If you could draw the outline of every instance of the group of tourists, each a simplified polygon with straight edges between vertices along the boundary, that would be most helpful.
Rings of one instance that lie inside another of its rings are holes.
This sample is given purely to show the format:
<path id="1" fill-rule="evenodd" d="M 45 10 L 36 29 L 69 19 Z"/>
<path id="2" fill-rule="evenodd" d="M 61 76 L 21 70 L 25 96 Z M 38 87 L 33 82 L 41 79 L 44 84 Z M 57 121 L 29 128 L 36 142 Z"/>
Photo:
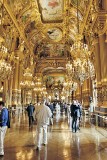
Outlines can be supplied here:
<path id="1" fill-rule="evenodd" d="M 81 103 L 80 103 L 76 100 L 75 99 L 71 105 L 69 104 L 59 102 L 47 103 L 47 102 L 43 100 L 43 101 L 38 104 L 40 105 L 36 104 L 34 106 L 31 102 L 27 107 L 26 110 L 28 114 L 29 122 L 29 127 L 32 128 L 34 121 L 37 125 L 37 149 L 38 151 L 41 147 L 42 141 L 42 131 L 43 133 L 43 145 L 47 145 L 47 129 L 48 125 L 53 125 L 53 116 L 56 120 L 56 122 L 58 122 L 60 118 L 61 113 L 64 112 L 66 116 L 72 120 L 72 132 L 76 132 L 80 129 L 79 127 L 82 111 L 82 107 Z M 4 154 L 4 140 L 7 128 L 7 127 L 11 127 L 9 125 L 9 115 L 8 110 L 5 106 L 4 102 L 0 101 L 0 156 L 3 156 Z"/>
<path id="2" fill-rule="evenodd" d="M 80 103 L 76 100 L 75 99 L 71 105 L 69 104 L 64 103 L 62 106 L 62 104 L 57 102 L 57 103 L 48 102 L 48 103 L 44 101 L 38 104 L 32 105 L 31 102 L 29 106 L 28 104 L 27 110 L 29 119 L 29 127 L 32 127 L 33 123 L 33 121 L 36 121 L 37 123 L 37 149 L 38 151 L 41 147 L 42 141 L 42 129 L 43 131 L 43 145 L 46 145 L 47 143 L 47 126 L 49 125 L 53 125 L 53 116 L 55 120 L 56 118 L 56 122 L 58 122 L 59 121 L 62 110 L 64 111 L 65 115 L 68 115 L 68 118 L 71 118 L 72 124 L 72 132 L 78 132 L 76 131 L 80 130 L 79 125 L 80 125 L 80 121 L 82 113 L 82 107 L 81 103 Z M 62 108 L 63 105 L 63 110 Z"/>

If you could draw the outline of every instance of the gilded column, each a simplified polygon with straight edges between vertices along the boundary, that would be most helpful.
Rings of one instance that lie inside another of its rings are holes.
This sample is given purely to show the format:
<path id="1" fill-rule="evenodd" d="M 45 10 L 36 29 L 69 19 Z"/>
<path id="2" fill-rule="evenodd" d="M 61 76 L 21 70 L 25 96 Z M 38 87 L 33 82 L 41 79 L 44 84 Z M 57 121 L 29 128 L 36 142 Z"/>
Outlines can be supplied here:
<path id="1" fill-rule="evenodd" d="M 79 101 L 81 101 L 81 86 L 82 85 L 78 84 L 78 87 L 75 93 L 75 98 Z"/>
<path id="2" fill-rule="evenodd" d="M 89 100 L 90 92 L 89 94 L 90 89 L 89 85 L 90 83 L 90 79 L 88 79 L 84 81 L 83 85 L 82 89 L 83 87 L 82 91 L 83 90 L 82 92 L 83 102 L 84 107 L 87 108 L 89 107 Z"/>
<path id="3" fill-rule="evenodd" d="M 8 90 L 9 98 L 8 106 L 11 107 L 12 103 L 12 91 L 13 79 L 13 75 L 12 75 L 9 80 L 8 86 Z"/>
<path id="4" fill-rule="evenodd" d="M 4 97 L 3 95 L 3 100 L 5 103 L 7 107 L 8 105 L 9 98 L 8 89 L 8 79 L 4 80 L 4 82 L 3 93 Z"/>
<path id="5" fill-rule="evenodd" d="M 19 75 L 19 62 L 17 59 L 17 62 L 16 62 L 13 76 L 13 84 L 12 97 L 12 104 L 13 106 L 17 106 L 18 104 L 18 85 L 19 81 L 18 83 L 19 77 L 18 79 Z"/>
<path id="6" fill-rule="evenodd" d="M 21 101 L 21 88 L 20 83 L 22 79 L 23 72 L 22 71 L 23 68 L 21 67 L 23 67 L 22 64 L 19 64 L 19 70 L 18 83 L 18 105 L 21 107 L 22 106 Z"/>
<path id="7" fill-rule="evenodd" d="M 95 61 L 96 59 L 95 64 L 96 79 L 96 85 L 97 95 L 97 99 L 98 103 L 97 101 L 98 106 L 102 104 L 102 100 L 101 87 L 101 63 L 100 59 L 101 61 L 100 52 L 100 48 L 99 39 L 98 36 L 95 40 L 94 38 L 95 53 Z M 98 107 L 95 108 L 98 110 Z"/>
<path id="8" fill-rule="evenodd" d="M 100 35 L 99 39 L 100 43 L 100 50 L 101 64 L 101 77 L 102 91 L 102 103 L 105 105 L 107 105 L 107 44 L 105 40 L 106 40 L 106 34 L 102 34 L 104 35 Z"/>
<path id="9" fill-rule="evenodd" d="M 26 105 L 27 105 L 32 102 L 32 91 L 30 90 L 26 90 Z"/>

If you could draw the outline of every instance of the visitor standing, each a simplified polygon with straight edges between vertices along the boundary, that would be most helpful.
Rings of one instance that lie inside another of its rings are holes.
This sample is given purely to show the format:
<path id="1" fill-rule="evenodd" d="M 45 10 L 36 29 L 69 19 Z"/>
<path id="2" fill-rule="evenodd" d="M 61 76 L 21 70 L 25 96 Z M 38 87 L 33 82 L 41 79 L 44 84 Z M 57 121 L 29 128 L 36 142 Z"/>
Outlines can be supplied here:
<path id="1" fill-rule="evenodd" d="M 32 103 L 30 103 L 27 108 L 28 115 L 29 119 L 29 127 L 32 127 L 34 119 L 33 117 L 35 109 Z"/>
<path id="2" fill-rule="evenodd" d="M 7 128 L 9 117 L 7 107 L 6 109 L 5 105 L 3 101 L 0 101 L 0 156 L 4 156 L 4 140 L 7 129 Z"/>
<path id="3" fill-rule="evenodd" d="M 38 151 L 41 147 L 42 135 L 42 129 L 43 131 L 43 144 L 46 145 L 47 143 L 47 127 L 49 120 L 50 117 L 51 119 L 52 113 L 49 107 L 45 105 L 45 101 L 43 101 L 41 105 L 36 107 L 35 110 L 35 114 L 37 121 L 37 149 Z"/>

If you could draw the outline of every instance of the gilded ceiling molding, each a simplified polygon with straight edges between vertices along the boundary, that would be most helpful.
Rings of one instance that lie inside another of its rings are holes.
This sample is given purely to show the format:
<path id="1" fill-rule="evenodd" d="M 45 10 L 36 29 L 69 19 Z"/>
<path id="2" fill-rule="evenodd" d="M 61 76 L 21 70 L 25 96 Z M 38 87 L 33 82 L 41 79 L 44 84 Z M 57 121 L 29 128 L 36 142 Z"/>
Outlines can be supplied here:
<path id="1" fill-rule="evenodd" d="M 88 6 L 87 11 L 84 18 L 80 31 L 81 35 L 83 33 L 85 26 L 87 22 L 87 19 L 89 15 L 90 9 L 92 5 L 93 0 L 90 0 Z"/>
<path id="2" fill-rule="evenodd" d="M 17 29 L 21 37 L 24 41 L 26 45 L 30 52 L 31 55 L 32 53 L 32 51 L 26 38 L 23 32 L 19 26 L 19 25 L 15 17 L 9 7 L 7 3 L 6 2 L 5 0 L 4 2 L 4 6 L 8 13 L 13 22 Z"/>
<path id="3" fill-rule="evenodd" d="M 23 14 L 25 14 L 28 10 L 32 9 L 31 3 L 29 6 L 25 6 L 25 8 L 23 8 L 23 11 L 22 9 L 18 16 L 18 18 L 23 16 Z"/>
<path id="4" fill-rule="evenodd" d="M 54 59 L 52 58 L 42 59 L 42 60 L 37 62 L 35 68 L 35 73 L 38 73 L 36 72 L 41 73 L 42 73 L 44 69 L 44 68 L 51 67 L 56 68 L 60 67 L 64 67 L 65 68 L 66 63 L 65 63 L 67 60 L 66 56 L 64 60 L 64 58 L 58 58 Z"/>
<path id="5" fill-rule="evenodd" d="M 79 8 L 78 8 L 81 13 L 84 14 L 85 12 L 85 5 L 84 0 L 79 0 Z M 70 0 L 71 2 L 71 6 L 72 4 L 74 8 L 75 7 L 76 9 L 77 5 L 75 0 Z"/>

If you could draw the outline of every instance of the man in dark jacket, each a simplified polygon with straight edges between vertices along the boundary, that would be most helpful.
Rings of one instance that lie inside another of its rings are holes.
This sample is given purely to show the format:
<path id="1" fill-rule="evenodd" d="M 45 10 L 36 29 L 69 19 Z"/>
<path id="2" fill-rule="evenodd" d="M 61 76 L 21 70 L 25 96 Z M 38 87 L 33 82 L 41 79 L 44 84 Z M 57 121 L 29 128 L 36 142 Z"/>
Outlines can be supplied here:
<path id="1" fill-rule="evenodd" d="M 4 140 L 7 128 L 8 118 L 8 111 L 6 107 L 5 106 L 3 101 L 0 101 L 0 156 L 4 156 Z"/>
<path id="2" fill-rule="evenodd" d="M 77 129 L 77 121 L 79 108 L 76 103 L 76 101 L 73 101 L 72 105 L 71 106 L 71 110 L 72 124 L 72 131 L 76 130 L 75 131 L 76 133 Z"/>
<path id="3" fill-rule="evenodd" d="M 33 114 L 35 109 L 33 105 L 32 104 L 31 102 L 29 106 L 28 104 L 27 110 L 29 119 L 29 126 L 30 128 L 33 124 L 34 118 L 33 119 Z"/>

